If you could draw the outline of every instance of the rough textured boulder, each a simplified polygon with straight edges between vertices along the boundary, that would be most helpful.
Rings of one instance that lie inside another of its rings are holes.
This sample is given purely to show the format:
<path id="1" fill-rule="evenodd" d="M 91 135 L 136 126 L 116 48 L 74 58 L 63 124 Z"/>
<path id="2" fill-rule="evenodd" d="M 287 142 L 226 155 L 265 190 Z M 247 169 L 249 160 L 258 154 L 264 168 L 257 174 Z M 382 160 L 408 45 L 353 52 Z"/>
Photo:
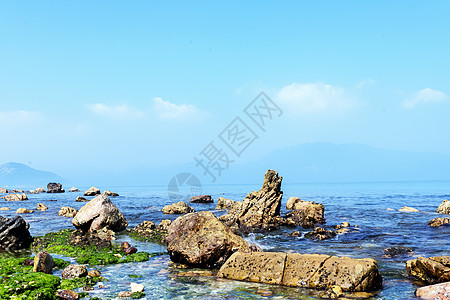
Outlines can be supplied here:
<path id="1" fill-rule="evenodd" d="M 46 192 L 44 188 L 43 187 L 39 187 L 41 188 L 38 188 L 34 190 L 30 190 L 30 194 L 37 194 L 44 193 Z"/>
<path id="2" fill-rule="evenodd" d="M 6 201 L 23 201 L 28 200 L 28 198 L 26 194 L 24 193 L 20 194 L 8 194 L 2 198 L 5 198 Z"/>
<path id="3" fill-rule="evenodd" d="M 48 208 L 45 204 L 41 203 L 39 203 L 38 202 L 37 207 L 36 209 L 40 211 L 47 211 L 48 209 Z"/>
<path id="4" fill-rule="evenodd" d="M 42 272 L 48 274 L 52 274 L 53 272 L 53 267 L 55 266 L 54 261 L 51 255 L 44 250 L 42 251 L 41 251 L 35 256 L 34 261 L 33 272 Z"/>
<path id="5" fill-rule="evenodd" d="M 83 197 L 79 196 L 80 197 L 77 197 L 75 201 L 78 202 L 87 202 L 91 201 Z"/>
<path id="6" fill-rule="evenodd" d="M 397 211 L 404 212 L 418 212 L 420 211 L 416 209 L 411 207 L 405 206 L 403 207 Z"/>
<path id="7" fill-rule="evenodd" d="M 446 200 L 443 200 L 443 201 L 439 206 L 437 209 L 437 213 L 446 214 L 450 214 L 450 201 Z"/>
<path id="8" fill-rule="evenodd" d="M 164 206 L 162 211 L 163 211 L 164 214 L 184 214 L 188 213 L 195 212 L 195 210 L 184 202 L 183 201 L 179 201 L 179 202 L 172 204 L 173 205 Z"/>
<path id="9" fill-rule="evenodd" d="M 212 268 L 220 266 L 236 251 L 249 252 L 260 250 L 256 246 L 248 243 L 241 237 L 236 235 L 210 212 L 201 212 L 197 213 L 189 213 L 174 220 L 168 228 L 168 234 L 166 238 L 167 249 L 171 258 L 174 262 L 186 264 L 193 267 L 201 267 Z"/>
<path id="10" fill-rule="evenodd" d="M 299 254 L 295 253 L 291 254 L 267 252 L 257 253 L 247 253 L 237 252 L 231 256 L 223 266 L 219 270 L 218 277 L 239 280 L 268 283 L 296 287 L 300 287 L 320 289 L 326 289 L 331 286 L 338 286 L 344 291 L 354 292 L 376 290 L 382 287 L 382 279 L 378 270 L 376 261 L 372 259 L 356 259 L 345 257 L 339 257 L 315 254 Z"/>
<path id="11" fill-rule="evenodd" d="M 200 195 L 198 196 L 193 196 L 190 200 L 191 203 L 212 203 L 214 202 L 210 195 Z"/>
<path id="12" fill-rule="evenodd" d="M 25 208 L 18 208 L 16 211 L 17 214 L 27 214 L 32 213 L 35 211 Z"/>
<path id="13" fill-rule="evenodd" d="M 47 186 L 47 193 L 64 193 L 65 191 L 62 186 L 62 184 L 58 183 L 49 183 Z"/>
<path id="14" fill-rule="evenodd" d="M 228 199 L 223 197 L 219 197 L 217 204 L 215 208 L 216 210 L 223 209 L 232 209 L 234 205 L 236 205 L 237 202 L 230 199 Z"/>
<path id="15" fill-rule="evenodd" d="M 433 257 L 427 258 L 423 257 L 419 257 L 416 259 L 406 261 L 406 269 L 411 275 L 428 284 L 440 283 L 443 282 L 450 281 L 450 256 L 439 256 L 437 257 Z"/>
<path id="16" fill-rule="evenodd" d="M 125 230 L 128 224 L 124 216 L 119 210 L 111 201 L 108 196 L 102 194 L 94 198 L 81 208 L 73 219 L 72 224 L 78 229 L 91 232 L 96 231 L 104 227 L 107 227 L 113 231 L 117 232 L 120 231 Z"/>
<path id="17" fill-rule="evenodd" d="M 413 255 L 414 253 L 413 249 L 405 246 L 394 246 L 392 247 L 391 247 L 384 249 L 384 256 L 389 258 L 403 256 L 409 255 Z"/>
<path id="18" fill-rule="evenodd" d="M 437 227 L 442 226 L 448 224 L 450 224 L 450 218 L 446 217 L 448 218 L 438 218 L 432 219 L 429 223 L 430 226 L 433 227 Z"/>
<path id="19" fill-rule="evenodd" d="M 255 232 L 267 230 L 271 230 L 277 228 L 280 223 L 280 215 L 281 201 L 283 193 L 281 190 L 282 177 L 278 176 L 277 172 L 273 170 L 268 170 L 265 174 L 262 188 L 258 192 L 254 191 L 248 194 L 242 202 L 231 209 L 228 214 L 220 217 L 220 219 L 234 231 L 249 232 Z"/>
<path id="20" fill-rule="evenodd" d="M 171 225 L 172 221 L 168 219 L 163 219 L 165 220 L 161 220 L 160 224 L 158 225 L 158 229 L 163 231 L 167 231 L 169 226 Z"/>
<path id="21" fill-rule="evenodd" d="M 4 250 L 8 251 L 21 249 L 29 247 L 33 240 L 28 230 L 29 229 L 29 225 L 21 216 L 17 216 L 13 218 L 4 218 L 0 216 L 0 250 Z"/>
<path id="22" fill-rule="evenodd" d="M 120 195 L 117 193 L 115 193 L 108 190 L 106 190 L 102 193 L 108 196 L 109 197 L 117 197 Z"/>
<path id="23" fill-rule="evenodd" d="M 421 287 L 416 290 L 415 295 L 421 299 L 426 300 L 446 300 L 450 299 L 450 282 L 445 282 L 447 283 L 443 283 L 432 285 Z"/>
<path id="24" fill-rule="evenodd" d="M 99 189 L 95 187 L 92 187 L 90 188 L 84 192 L 84 196 L 93 196 L 100 195 L 101 193 Z"/>
<path id="25" fill-rule="evenodd" d="M 77 214 L 77 210 L 75 208 L 69 207 L 61 207 L 61 208 L 58 213 L 59 216 L 68 217 L 73 217 Z"/>
<path id="26" fill-rule="evenodd" d="M 61 275 L 63 279 L 71 279 L 75 278 L 86 277 L 88 274 L 87 268 L 83 265 L 79 265 L 71 264 L 65 268 L 62 272 L 62 275 Z"/>
<path id="27" fill-rule="evenodd" d="M 336 231 L 331 230 L 327 230 L 321 227 L 316 227 L 313 231 L 306 233 L 305 232 L 305 237 L 310 239 L 319 240 L 323 240 L 331 238 L 336 236 L 337 235 Z"/>
<path id="28" fill-rule="evenodd" d="M 304 207 L 300 210 L 294 210 L 290 212 L 286 215 L 286 223 L 290 225 L 301 226 L 305 228 L 313 228 L 317 224 L 321 224 L 325 223 L 324 212 L 325 209 L 323 204 L 319 204 L 314 202 L 309 202 L 303 201 L 308 204 L 302 203 L 302 207 Z M 300 208 L 300 205 L 295 206 Z"/>
<path id="29" fill-rule="evenodd" d="M 75 187 L 71 187 L 73 188 L 70 188 L 68 192 L 79 192 L 81 191 L 77 188 Z"/>
<path id="30" fill-rule="evenodd" d="M 297 197 L 290 197 L 287 202 L 286 205 L 286 209 L 289 210 L 302 210 L 307 206 L 310 204 L 316 203 L 312 201 L 304 201 Z"/>

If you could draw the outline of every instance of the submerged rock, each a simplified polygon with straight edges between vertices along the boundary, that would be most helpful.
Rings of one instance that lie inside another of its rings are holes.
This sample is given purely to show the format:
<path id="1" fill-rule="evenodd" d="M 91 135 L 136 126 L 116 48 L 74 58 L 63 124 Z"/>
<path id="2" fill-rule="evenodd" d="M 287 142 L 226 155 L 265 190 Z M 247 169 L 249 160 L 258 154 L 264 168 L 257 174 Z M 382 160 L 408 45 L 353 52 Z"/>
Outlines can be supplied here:
<path id="1" fill-rule="evenodd" d="M 53 268 L 55 265 L 53 258 L 47 251 L 43 250 L 36 254 L 34 261 L 33 272 L 42 272 L 48 274 L 52 274 L 53 272 Z"/>
<path id="2" fill-rule="evenodd" d="M 384 249 L 384 253 L 385 257 L 391 258 L 394 257 L 409 255 L 413 255 L 414 253 L 413 249 L 410 248 L 405 246 L 394 246 L 392 247 L 391 247 Z"/>
<path id="3" fill-rule="evenodd" d="M 78 229 L 91 232 L 99 230 L 104 227 L 107 227 L 115 232 L 125 230 L 128 224 L 125 218 L 118 208 L 112 203 L 108 196 L 102 194 L 94 198 L 81 208 L 73 219 L 72 224 Z"/>
<path id="4" fill-rule="evenodd" d="M 214 202 L 210 195 L 200 195 L 198 196 L 193 196 L 190 200 L 191 203 L 212 203 Z"/>
<path id="5" fill-rule="evenodd" d="M 223 278 L 255 282 L 283 285 L 288 286 L 321 289 L 326 289 L 332 286 L 338 286 L 344 291 L 354 292 L 376 290 L 382 287 L 382 279 L 377 267 L 376 261 L 372 259 L 356 259 L 345 257 L 339 257 L 315 254 L 302 254 L 292 253 L 292 254 L 268 252 L 252 253 L 247 253 L 237 252 L 232 255 L 220 269 L 217 276 Z"/>
<path id="6" fill-rule="evenodd" d="M 47 186 L 47 193 L 64 193 L 65 191 L 62 186 L 62 184 L 58 183 L 49 183 Z"/>
<path id="7" fill-rule="evenodd" d="M 29 225 L 21 216 L 17 216 L 13 218 L 4 218 L 0 216 L 0 250 L 8 251 L 21 249 L 28 248 L 33 241 L 33 239 L 29 232 Z"/>
<path id="8" fill-rule="evenodd" d="M 28 198 L 26 194 L 24 193 L 20 194 L 7 194 L 7 195 L 3 197 L 6 201 L 23 201 L 28 200 Z"/>
<path id="9" fill-rule="evenodd" d="M 183 201 L 179 201 L 179 202 L 172 204 L 173 205 L 164 206 L 162 211 L 163 211 L 164 214 L 184 214 L 188 213 L 195 212 L 195 210 Z"/>
<path id="10" fill-rule="evenodd" d="M 439 227 L 448 224 L 450 224 L 450 218 L 446 217 L 448 218 L 436 218 L 431 220 L 428 224 L 429 225 L 432 227 Z"/>
<path id="11" fill-rule="evenodd" d="M 228 214 L 220 217 L 221 222 L 222 221 L 234 231 L 240 231 L 245 233 L 276 229 L 279 226 L 281 217 L 280 216 L 281 201 L 283 193 L 281 190 L 282 177 L 278 176 L 277 172 L 273 170 L 268 170 L 265 174 L 262 188 L 258 192 L 254 191 L 246 196 L 242 203 L 233 207 Z"/>
<path id="12" fill-rule="evenodd" d="M 426 300 L 446 300 L 450 299 L 450 282 L 445 282 L 447 283 L 443 283 L 437 284 L 421 287 L 416 290 L 415 295 L 421 299 Z"/>
<path id="13" fill-rule="evenodd" d="M 30 194 L 37 194 L 44 193 L 46 192 L 44 188 L 43 187 L 39 187 L 41 188 L 38 188 L 34 190 L 30 190 Z"/>
<path id="14" fill-rule="evenodd" d="M 216 210 L 223 209 L 232 209 L 234 205 L 236 205 L 237 202 L 230 199 L 228 199 L 223 197 L 219 197 L 217 204 L 215 208 Z"/>
<path id="15" fill-rule="evenodd" d="M 427 258 L 423 257 L 419 257 L 416 259 L 406 261 L 406 269 L 411 275 L 428 284 L 440 283 L 443 282 L 450 281 L 450 256 L 439 256 L 437 257 L 431 257 Z"/>
<path id="16" fill-rule="evenodd" d="M 247 252 L 258 251 L 259 249 L 254 245 L 248 243 L 241 237 L 234 234 L 228 227 L 223 224 L 210 212 L 200 212 L 198 213 L 190 213 L 176 219 L 168 228 L 168 234 L 166 238 L 167 248 L 172 261 L 194 267 L 201 267 L 212 268 L 220 266 L 236 251 Z"/>
<path id="17" fill-rule="evenodd" d="M 446 200 L 443 200 L 443 201 L 439 206 L 437 209 L 437 213 L 446 214 L 450 214 L 450 201 Z"/>
<path id="18" fill-rule="evenodd" d="M 90 188 L 84 192 L 84 196 L 93 196 L 100 195 L 101 193 L 99 189 L 95 187 L 92 187 Z"/>

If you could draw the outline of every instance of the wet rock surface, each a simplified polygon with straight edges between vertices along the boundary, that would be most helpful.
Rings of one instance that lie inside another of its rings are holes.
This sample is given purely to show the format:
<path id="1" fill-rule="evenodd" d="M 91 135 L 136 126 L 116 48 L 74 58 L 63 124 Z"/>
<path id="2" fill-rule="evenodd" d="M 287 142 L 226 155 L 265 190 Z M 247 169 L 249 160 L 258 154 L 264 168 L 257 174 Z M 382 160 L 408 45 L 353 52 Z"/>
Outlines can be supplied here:
<path id="1" fill-rule="evenodd" d="M 88 274 L 87 268 L 83 265 L 78 265 L 72 264 L 68 266 L 62 271 L 62 278 L 67 279 L 71 279 L 75 278 L 86 277 Z"/>
<path id="2" fill-rule="evenodd" d="M 301 287 L 319 289 L 325 289 L 331 286 L 338 286 L 344 291 L 348 291 L 352 292 L 378 290 L 382 284 L 382 279 L 380 274 L 379 274 L 376 261 L 372 259 L 356 259 L 345 257 L 339 257 L 315 254 L 287 254 L 279 252 L 244 253 L 238 252 L 231 256 L 223 266 L 219 270 L 218 277 L 231 279 L 274 284 L 296 287 Z"/>
<path id="3" fill-rule="evenodd" d="M 29 231 L 29 225 L 21 216 L 17 216 L 13 218 L 4 218 L 0 216 L 0 250 L 6 250 L 6 251 L 23 249 L 28 248 L 33 241 Z"/>
<path id="4" fill-rule="evenodd" d="M 169 205 L 163 207 L 163 210 L 162 210 L 164 214 L 184 214 L 194 212 L 195 210 L 183 201 L 179 201 L 179 202 Z"/>
<path id="5" fill-rule="evenodd" d="M 61 208 L 58 213 L 59 216 L 68 217 L 72 217 L 72 218 L 77 214 L 77 210 L 75 208 L 69 207 L 61 207 Z"/>
<path id="6" fill-rule="evenodd" d="M 228 227 L 223 224 L 210 212 L 200 212 L 198 213 L 191 213 L 180 217 L 173 221 L 168 228 L 168 234 L 166 238 L 167 248 L 172 261 L 188 265 L 194 267 L 200 267 L 211 268 L 221 266 L 234 252 L 239 251 L 246 252 L 259 251 L 256 246 L 248 243 L 241 237 L 234 234 Z"/>
<path id="7" fill-rule="evenodd" d="M 406 269 L 409 273 L 411 275 L 423 282 L 429 284 L 439 283 L 443 282 L 450 281 L 450 256 L 439 256 L 435 257 L 419 257 L 416 259 L 406 261 Z"/>
<path id="8" fill-rule="evenodd" d="M 450 201 L 446 200 L 443 200 L 443 201 L 439 206 L 437 209 L 437 213 L 446 214 L 450 214 Z"/>
<path id="9" fill-rule="evenodd" d="M 440 217 L 433 219 L 427 224 L 430 225 L 432 227 L 439 227 L 445 225 L 450 224 L 450 218 L 446 217 L 447 218 L 438 218 Z"/>
<path id="10" fill-rule="evenodd" d="M 47 186 L 47 193 L 63 193 L 66 191 L 63 188 L 62 184 L 58 183 L 49 183 Z"/>

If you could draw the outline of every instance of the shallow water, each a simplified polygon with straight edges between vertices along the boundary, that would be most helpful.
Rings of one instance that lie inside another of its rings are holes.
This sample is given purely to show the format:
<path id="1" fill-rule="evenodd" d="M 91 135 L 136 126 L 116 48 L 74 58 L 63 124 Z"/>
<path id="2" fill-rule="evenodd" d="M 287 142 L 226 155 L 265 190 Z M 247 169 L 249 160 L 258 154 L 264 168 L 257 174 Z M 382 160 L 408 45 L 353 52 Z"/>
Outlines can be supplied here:
<path id="1" fill-rule="evenodd" d="M 396 183 L 287 184 L 282 186 L 283 193 L 282 215 L 285 211 L 285 203 L 290 196 L 297 196 L 304 200 L 310 200 L 323 203 L 325 207 L 326 226 L 334 226 L 344 221 L 359 225 L 356 231 L 323 241 L 313 241 L 300 237 L 290 237 L 283 234 L 297 230 L 304 232 L 309 231 L 301 228 L 287 228 L 266 234 L 250 234 L 246 239 L 259 245 L 266 251 L 290 251 L 302 253 L 318 253 L 358 258 L 369 257 L 376 259 L 384 281 L 382 290 L 372 298 L 377 299 L 414 299 L 414 291 L 418 286 L 409 279 L 405 271 L 405 261 L 418 256 L 450 255 L 450 226 L 432 228 L 427 225 L 430 220 L 441 215 L 436 213 L 436 209 L 442 200 L 450 198 L 450 182 L 402 182 Z M 262 284 L 216 279 L 212 276 L 187 277 L 176 275 L 180 272 L 189 271 L 177 269 L 170 261 L 168 255 L 161 255 L 152 258 L 147 262 L 98 267 L 103 276 L 109 280 L 103 283 L 103 288 L 97 288 L 89 294 L 104 299 L 116 299 L 118 292 L 129 290 L 129 284 L 133 282 L 145 284 L 146 299 L 317 299 L 320 295 L 315 291 L 305 289 L 281 287 Z M 61 206 L 69 206 L 79 209 L 86 203 L 75 202 L 75 198 L 83 193 L 65 193 L 63 194 L 48 194 L 28 195 L 29 200 L 21 202 L 7 202 L 0 199 L 0 207 L 9 207 L 11 211 L 0 211 L 0 216 L 9 217 L 15 216 L 15 210 L 20 207 L 35 209 L 38 203 L 43 203 L 48 207 L 48 211 L 22 215 L 30 224 L 30 232 L 34 236 L 65 228 L 72 228 L 71 218 L 56 216 Z M 150 220 L 156 223 L 163 219 L 176 219 L 176 215 L 165 215 L 160 211 L 164 205 L 174 203 L 167 195 L 167 187 L 98 187 L 102 190 L 109 189 L 121 195 L 112 199 L 128 220 L 129 226 L 133 227 L 145 220 Z M 259 185 L 224 185 L 222 186 L 203 186 L 203 193 L 212 195 L 215 200 L 221 196 L 235 200 L 242 200 L 248 192 L 260 189 Z M 396 245 L 410 246 L 414 251 L 414 255 L 396 258 L 383 258 L 384 249 Z M 165 248 L 155 244 L 135 241 L 123 234 L 117 236 L 117 242 L 128 241 L 140 250 L 150 252 L 164 252 Z M 214 210 L 216 204 L 191 204 L 197 211 Z M 397 212 L 402 206 L 409 206 L 419 209 L 419 213 Z M 142 275 L 142 278 L 129 278 L 130 274 Z M 216 216 L 224 211 L 215 211 Z M 80 187 L 83 191 L 89 187 Z"/>

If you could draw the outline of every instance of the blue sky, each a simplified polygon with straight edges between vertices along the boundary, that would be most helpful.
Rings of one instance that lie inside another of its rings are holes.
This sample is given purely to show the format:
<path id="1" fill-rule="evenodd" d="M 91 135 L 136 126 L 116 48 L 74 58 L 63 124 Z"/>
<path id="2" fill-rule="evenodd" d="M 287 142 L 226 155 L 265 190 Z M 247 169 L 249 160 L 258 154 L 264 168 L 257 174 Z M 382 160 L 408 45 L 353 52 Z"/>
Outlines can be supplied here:
<path id="1" fill-rule="evenodd" d="M 50 1 L 1 1 L 0 6 L 0 129 L 3 141 L 0 151 L 0 163 L 11 161 L 26 163 L 36 168 L 50 170 L 67 177 L 81 177 L 86 173 L 117 171 L 189 162 L 236 117 L 243 115 L 243 109 L 263 90 L 283 111 L 283 115 L 273 121 L 265 132 L 258 132 L 259 138 L 238 160 L 245 162 L 280 148 L 310 142 L 358 143 L 389 149 L 436 152 L 450 155 L 449 127 L 450 96 L 450 5 L 448 1 L 259 1 L 191 2 L 134 1 L 130 3 L 116 1 L 72 2 Z"/>

